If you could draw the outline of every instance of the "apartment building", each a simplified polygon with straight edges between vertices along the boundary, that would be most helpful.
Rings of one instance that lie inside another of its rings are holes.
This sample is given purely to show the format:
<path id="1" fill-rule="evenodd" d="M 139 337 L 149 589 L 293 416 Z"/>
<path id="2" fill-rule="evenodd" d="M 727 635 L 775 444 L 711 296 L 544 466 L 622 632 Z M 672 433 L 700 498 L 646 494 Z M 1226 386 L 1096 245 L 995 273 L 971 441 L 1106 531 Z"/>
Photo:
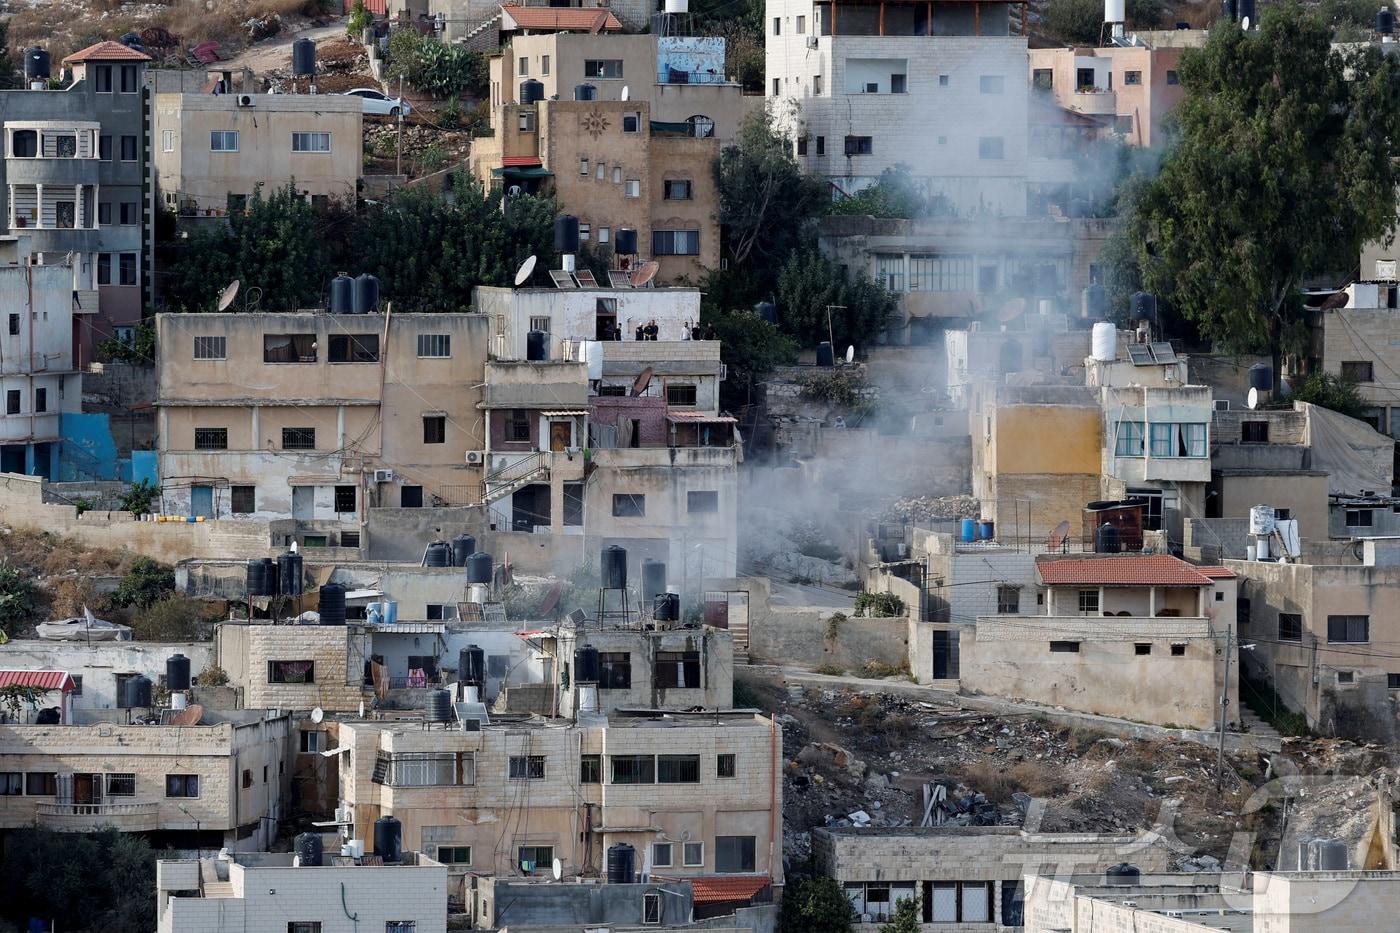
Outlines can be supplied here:
<path id="1" fill-rule="evenodd" d="M 596 688 L 596 708 L 605 714 L 627 709 L 727 709 L 733 706 L 733 638 L 729 631 L 720 628 L 668 629 L 645 630 L 634 627 L 599 626 L 591 622 L 574 627 L 565 627 L 552 636 L 542 636 L 544 653 L 554 656 L 557 670 L 568 669 L 579 647 L 587 645 L 599 650 L 602 678 Z M 562 684 L 559 694 L 559 715 L 569 717 L 586 710 L 588 701 L 582 700 L 578 683 Z M 644 606 L 636 618 L 649 618 L 651 606 Z"/>
<path id="2" fill-rule="evenodd" d="M 630 352 L 661 358 L 667 343 L 686 340 L 688 329 L 700 320 L 701 291 L 693 287 L 639 288 L 590 287 L 575 289 L 480 287 L 473 290 L 472 305 L 492 322 L 492 353 L 500 360 L 525 360 L 529 331 L 547 333 L 550 359 L 579 359 L 574 345 L 581 341 L 605 341 L 616 328 L 621 330 L 622 343 L 633 342 L 638 328 L 654 320 L 658 328 L 658 341 L 646 341 L 645 347 Z"/>
<path id="3" fill-rule="evenodd" d="M 1377 430 L 1394 437 L 1400 429 L 1400 423 L 1392 421 L 1400 388 L 1400 347 L 1391 346 L 1390 337 L 1395 328 L 1397 309 L 1400 304 L 1400 286 L 1395 283 L 1395 260 L 1372 260 L 1375 267 L 1389 276 L 1378 280 L 1353 282 L 1344 289 L 1345 304 L 1333 308 L 1330 300 L 1312 316 L 1308 366 L 1353 383 L 1369 407 L 1362 418 Z"/>
<path id="4" fill-rule="evenodd" d="M 385 863 L 381 860 L 340 856 L 332 850 L 324 852 L 321 865 L 299 864 L 292 853 L 240 853 L 208 859 L 160 859 L 156 865 L 158 933 L 300 933 L 313 930 L 323 933 L 353 933 L 382 930 L 386 933 L 446 933 L 448 900 L 446 867 L 418 853 L 406 853 L 403 862 Z"/>
<path id="5" fill-rule="evenodd" d="M 298 193 L 315 204 L 354 197 L 363 166 L 362 102 L 354 97 L 327 94 L 157 93 L 152 97 L 153 164 L 160 203 L 181 218 L 220 217 L 242 208 L 260 185 L 267 192 L 293 182 Z"/>
<path id="6" fill-rule="evenodd" d="M 122 688 L 126 680 L 138 675 L 147 677 L 154 683 L 160 683 L 165 676 L 167 659 L 178 654 L 189 659 L 192 675 L 196 676 L 210 665 L 213 646 L 207 642 L 181 642 L 177 643 L 134 641 L 104 642 L 58 642 L 32 638 L 16 638 L 0 645 L 0 667 L 21 670 L 51 670 L 68 672 L 75 683 L 70 697 L 73 711 L 126 709 Z"/>
<path id="7" fill-rule="evenodd" d="M 92 360 L 98 342 L 109 337 L 131 338 L 150 294 L 153 246 L 151 164 L 145 120 L 144 74 L 149 55 L 107 40 L 67 56 L 61 63 L 72 71 L 73 82 L 61 90 L 13 90 L 0 92 L 0 114 L 4 135 L 4 205 L 0 218 L 5 233 L 28 236 L 28 255 L 38 264 L 70 265 L 67 272 L 80 309 L 75 363 L 80 369 Z"/>
<path id="8" fill-rule="evenodd" d="M 769 0 L 764 16 L 768 102 L 795 140 L 797 160 L 810 171 L 826 177 L 835 190 L 850 193 L 876 182 L 883 171 L 903 163 L 952 216 L 1020 217 L 1026 214 L 1029 163 L 1027 42 L 1024 36 L 1012 34 L 1008 3 L 911 2 L 838 4 L 827 0 Z"/>
<path id="9" fill-rule="evenodd" d="M 19 473 L 57 480 L 64 438 L 63 415 L 82 411 L 82 377 L 79 367 L 83 315 L 75 313 L 78 302 L 72 287 L 72 270 L 66 265 L 31 265 L 30 237 L 22 235 L 16 241 L 22 264 L 0 267 L 0 317 L 4 320 L 0 333 L 0 447 L 0 472 Z"/>
<path id="10" fill-rule="evenodd" d="M 292 729 L 290 716 L 261 710 L 228 712 L 205 711 L 198 725 L 130 724 L 125 714 L 78 713 L 76 725 L 0 725 L 0 828 L 40 827 L 71 831 L 92 831 L 107 825 L 128 832 L 155 833 L 179 848 L 226 846 L 233 850 L 264 849 L 276 836 L 277 822 L 285 813 L 290 775 L 287 765 Z"/>
<path id="11" fill-rule="evenodd" d="M 215 657 L 233 685 L 241 691 L 241 703 L 246 709 L 269 708 L 309 711 L 317 707 L 334 712 L 353 712 L 373 694 L 366 682 L 366 665 L 372 656 L 369 631 L 364 625 L 307 625 L 246 623 L 229 620 L 216 626 Z"/>
<path id="12" fill-rule="evenodd" d="M 301 312 L 291 313 L 162 314 L 158 316 L 158 450 L 163 510 L 212 518 L 294 519 L 296 540 L 305 545 L 360 547 L 366 514 L 370 509 L 476 505 L 483 474 L 479 460 L 468 455 L 485 449 L 484 423 L 480 405 L 489 319 L 479 314 L 402 314 L 387 316 Z"/>
<path id="13" fill-rule="evenodd" d="M 1179 80 L 1179 67 L 1184 48 L 1177 46 L 1157 46 L 1143 43 L 1089 47 L 1029 49 L 1029 64 L 1032 91 L 1048 97 L 1062 108 L 1095 119 L 1102 136 L 1116 136 L 1131 145 L 1142 147 L 1160 146 L 1164 140 L 1164 119 L 1184 99 L 1185 91 Z"/>

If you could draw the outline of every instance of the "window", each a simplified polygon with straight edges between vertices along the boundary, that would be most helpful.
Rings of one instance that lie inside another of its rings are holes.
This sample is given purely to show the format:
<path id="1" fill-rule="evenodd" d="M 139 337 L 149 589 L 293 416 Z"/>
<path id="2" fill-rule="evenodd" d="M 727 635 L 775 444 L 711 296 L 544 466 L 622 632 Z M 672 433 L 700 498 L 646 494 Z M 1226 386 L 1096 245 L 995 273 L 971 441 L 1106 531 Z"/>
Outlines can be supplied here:
<path id="1" fill-rule="evenodd" d="M 11 389 L 6 391 L 6 414 L 18 414 L 21 410 L 21 390 L 15 389 Z"/>
<path id="2" fill-rule="evenodd" d="M 385 933 L 416 933 L 416 921 L 409 920 L 407 921 L 385 921 Z"/>
<path id="3" fill-rule="evenodd" d="M 1004 91 L 1004 76 L 1000 75 L 982 75 L 979 79 L 979 91 L 983 94 L 1002 94 Z"/>
<path id="4" fill-rule="evenodd" d="M 584 483 L 565 483 L 563 487 L 563 525 L 567 527 L 581 527 L 583 523 L 584 501 Z"/>
<path id="5" fill-rule="evenodd" d="M 230 492 L 231 512 L 235 514 L 252 514 L 255 510 L 255 486 L 246 485 L 231 486 Z"/>
<path id="6" fill-rule="evenodd" d="M 688 842 L 683 844 L 683 864 L 688 867 L 704 866 L 704 844 L 701 842 Z"/>
<path id="7" fill-rule="evenodd" d="M 1363 615 L 1329 615 L 1327 621 L 1327 642 L 1332 643 L 1365 643 L 1369 641 L 1369 616 Z"/>
<path id="8" fill-rule="evenodd" d="M 1168 70 L 1166 73 L 1166 84 L 1174 86 L 1179 85 L 1180 81 L 1178 72 L 1175 70 Z"/>
<path id="9" fill-rule="evenodd" d="M 518 128 L 520 132 L 527 133 L 534 133 L 536 128 L 534 111 L 520 111 L 517 116 L 518 118 Z"/>
<path id="10" fill-rule="evenodd" d="M 514 442 L 527 442 L 531 440 L 529 414 L 528 410 L 517 409 L 509 411 L 507 426 L 507 440 Z"/>
<path id="11" fill-rule="evenodd" d="M 1152 647 L 1150 643 L 1135 643 L 1134 648 L 1134 652 L 1136 656 L 1150 656 Z"/>
<path id="12" fill-rule="evenodd" d="M 627 179 L 624 185 L 624 195 L 628 198 L 640 198 L 640 180 L 636 179 Z"/>
<path id="13" fill-rule="evenodd" d="M 400 508 L 421 508 L 423 503 L 423 491 L 422 486 L 416 485 L 402 485 L 400 488 Z"/>
<path id="14" fill-rule="evenodd" d="M 74 684 L 74 688 L 71 692 L 74 697 L 82 696 L 82 675 L 69 675 L 72 677 Z"/>
<path id="15" fill-rule="evenodd" d="M 825 137 L 820 135 L 815 137 L 816 145 L 816 156 L 824 156 L 825 152 Z"/>
<path id="16" fill-rule="evenodd" d="M 586 242 L 591 238 L 591 225 L 588 223 L 579 223 L 579 235 L 580 241 Z"/>
<path id="17" fill-rule="evenodd" d="M 645 517 L 645 494 L 614 494 L 612 498 L 612 513 L 614 517 Z"/>
<path id="18" fill-rule="evenodd" d="M 554 857 L 552 846 L 519 846 L 518 851 L 518 863 L 521 870 L 527 873 L 544 870 L 551 868 Z"/>
<path id="19" fill-rule="evenodd" d="M 659 925 L 662 921 L 662 895 L 658 892 L 645 892 L 642 899 L 642 924 L 647 925 Z"/>
<path id="20" fill-rule="evenodd" d="M 450 334 L 419 334 L 417 340 L 417 356 L 421 358 L 450 358 Z"/>
<path id="21" fill-rule="evenodd" d="M 950 85 L 950 76 L 946 74 L 939 74 L 939 86 L 946 87 Z"/>
<path id="22" fill-rule="evenodd" d="M 1267 421 L 1247 421 L 1241 423 L 1241 443 L 1250 444 L 1264 444 L 1269 442 L 1269 425 Z"/>
<path id="23" fill-rule="evenodd" d="M 673 866 L 672 845 L 669 843 L 654 843 L 652 847 L 652 865 L 656 868 L 668 868 Z"/>
<path id="24" fill-rule="evenodd" d="M 303 731 L 300 734 L 300 753 L 318 753 L 322 751 L 324 744 L 325 732 L 317 730 Z"/>
<path id="25" fill-rule="evenodd" d="M 796 34 L 805 34 L 806 30 L 806 17 L 803 15 L 799 15 L 795 17 L 795 30 Z"/>
<path id="26" fill-rule="evenodd" d="M 1080 590 L 1078 593 L 1078 606 L 1080 614 L 1097 614 L 1099 611 L 1099 592 L 1096 590 Z"/>
<path id="27" fill-rule="evenodd" d="M 548 316 L 531 316 L 529 319 L 529 326 L 530 330 L 538 331 L 548 333 L 551 329 L 551 318 Z"/>
<path id="28" fill-rule="evenodd" d="M 243 789 L 249 788 L 253 785 L 252 772 L 248 769 L 242 770 L 241 785 Z"/>
<path id="29" fill-rule="evenodd" d="M 1251 617 L 1251 602 L 1249 598 L 1245 597 L 1237 597 L 1236 604 L 1237 620 L 1237 624 L 1244 625 L 1249 624 Z M 1217 601 L 1223 601 L 1223 593 L 1216 593 Z"/>
<path id="30" fill-rule="evenodd" d="M 1278 613 L 1278 640 L 1283 641 L 1289 641 L 1300 642 L 1302 631 L 1302 615 L 1297 613 Z"/>
<path id="31" fill-rule="evenodd" d="M 328 361 L 334 363 L 373 363 L 379 361 L 379 336 L 375 334 L 365 334 L 363 335 L 334 335 L 329 338 Z"/>
<path id="32" fill-rule="evenodd" d="M 1080 645 L 1079 641 L 1051 641 L 1049 644 L 1049 650 L 1053 653 L 1079 653 Z"/>
<path id="33" fill-rule="evenodd" d="M 293 132 L 292 137 L 292 152 L 329 153 L 331 149 L 331 134 L 327 132 Z"/>
<path id="34" fill-rule="evenodd" d="M 631 112 L 623 114 L 622 127 L 622 132 L 630 134 L 634 134 L 640 131 L 641 114 L 638 112 Z"/>
<path id="35" fill-rule="evenodd" d="M 1004 158 L 1004 142 L 1002 137 L 979 137 L 979 159 L 986 160 L 999 160 Z"/>
<path id="36" fill-rule="evenodd" d="M 657 782 L 665 784 L 688 783 L 700 783 L 700 760 L 698 755 L 659 755 L 657 761 Z"/>
<path id="37" fill-rule="evenodd" d="M 673 255 L 699 255 L 700 250 L 699 246 L 700 234 L 698 230 L 653 230 L 652 252 L 654 256 Z"/>
<path id="38" fill-rule="evenodd" d="M 356 502 L 357 504 L 356 485 L 335 485 L 334 490 L 334 509 L 336 513 L 344 514 L 356 512 Z"/>
<path id="39" fill-rule="evenodd" d="M 287 927 L 287 933 L 322 933 L 322 924 L 318 921 L 299 921 L 297 922 L 288 922 Z"/>
<path id="40" fill-rule="evenodd" d="M 446 417 L 441 415 L 423 416 L 423 444 L 445 444 Z"/>
<path id="41" fill-rule="evenodd" d="M 532 756 L 511 756 L 509 762 L 509 780 L 541 780 L 545 778 L 545 756 Z"/>
<path id="42" fill-rule="evenodd" d="M 695 406 L 697 399 L 697 387 L 692 384 L 677 384 L 667 383 L 666 388 L 667 405 L 672 406 Z"/>
<path id="43" fill-rule="evenodd" d="M 174 152 L 175 134 L 173 130 L 165 129 L 162 134 L 163 148 L 163 152 Z"/>
<path id="44" fill-rule="evenodd" d="M 221 360 L 226 359 L 226 337 L 220 336 L 195 336 L 194 340 L 193 359 L 198 360 Z"/>
<path id="45" fill-rule="evenodd" d="M 1338 671 L 1336 677 L 1337 685 L 1351 685 L 1355 683 L 1355 672 L 1348 670 L 1346 671 Z"/>
<path id="46" fill-rule="evenodd" d="M 717 836 L 715 840 L 716 856 L 715 872 L 720 873 L 753 873 L 755 869 L 755 836 Z"/>
<path id="47" fill-rule="evenodd" d="M 808 152 L 808 143 L 805 135 L 797 138 L 796 141 L 796 155 L 801 156 L 806 156 Z"/>
<path id="48" fill-rule="evenodd" d="M 773 27 L 772 34 L 775 36 L 781 36 L 781 17 L 773 17 Z"/>
<path id="49" fill-rule="evenodd" d="M 400 752 L 393 754 L 388 764 L 387 782 L 389 786 L 412 787 L 474 785 L 474 756 L 470 753 L 444 752 Z"/>
<path id="50" fill-rule="evenodd" d="M 35 413 L 43 413 L 47 411 L 47 389 L 41 387 L 35 389 Z"/>
<path id="51" fill-rule="evenodd" d="M 907 93 L 907 76 L 904 74 L 891 74 L 890 79 L 890 92 L 893 94 L 902 94 Z"/>
<path id="52" fill-rule="evenodd" d="M 111 225 L 112 221 L 112 204 L 108 202 L 103 202 L 98 205 L 98 222 L 99 226 L 104 226 Z"/>
<path id="53" fill-rule="evenodd" d="M 716 764 L 717 777 L 724 778 L 732 778 L 736 776 L 736 756 L 732 753 L 725 753 L 717 755 Z"/>
<path id="54" fill-rule="evenodd" d="M 57 774 L 50 772 L 27 772 L 25 776 L 25 793 L 29 796 L 57 796 Z"/>
<path id="55" fill-rule="evenodd" d="M 518 59 L 518 75 L 523 76 L 529 76 L 529 68 L 528 57 L 524 56 L 520 56 Z"/>
<path id="56" fill-rule="evenodd" d="M 601 181 L 605 180 L 607 176 L 606 164 L 601 162 L 596 164 L 596 180 Z"/>
<path id="57" fill-rule="evenodd" d="M 541 55 L 541 74 L 546 76 L 550 74 L 550 66 L 551 64 L 549 55 Z"/>
<path id="58" fill-rule="evenodd" d="M 427 603 L 426 607 L 427 621 L 453 621 L 457 619 L 457 608 L 455 604 Z M 409 667 L 422 666 L 410 663 Z M 414 659 L 410 657 L 410 662 Z"/>
<path id="59" fill-rule="evenodd" d="M 1033 69 L 1032 78 L 1033 88 L 1037 90 L 1048 91 L 1053 88 L 1053 69 Z"/>
<path id="60" fill-rule="evenodd" d="M 0 772 L 0 796 L 21 796 L 24 792 L 24 776 L 22 772 Z"/>
<path id="61" fill-rule="evenodd" d="M 113 91 L 113 66 L 109 65 L 98 65 L 93 67 L 93 74 L 95 85 L 95 90 L 100 93 L 109 93 Z"/>
<path id="62" fill-rule="evenodd" d="M 314 427 L 283 427 L 282 432 L 282 449 L 287 450 L 314 450 L 316 447 Z"/>
<path id="63" fill-rule="evenodd" d="M 112 254 L 108 253 L 99 253 L 97 259 L 97 280 L 99 285 L 111 285 L 111 262 Z"/>
<path id="64" fill-rule="evenodd" d="M 582 755 L 580 763 L 580 784 L 598 784 L 602 783 L 601 755 Z"/>
<path id="65" fill-rule="evenodd" d="M 630 652 L 600 652 L 599 656 L 600 670 L 599 689 L 630 689 Z"/>
<path id="66" fill-rule="evenodd" d="M 598 240 L 599 244 L 605 244 L 610 242 L 610 228 L 607 226 L 600 226 L 598 234 Z"/>
<path id="67" fill-rule="evenodd" d="M 588 158 L 580 158 L 580 175 L 585 177 L 589 175 L 590 165 Z"/>
<path id="68" fill-rule="evenodd" d="M 611 784 L 655 784 L 654 759 L 651 755 L 612 755 L 610 759 L 612 773 Z"/>
<path id="69" fill-rule="evenodd" d="M 584 76 L 591 78 L 619 79 L 623 78 L 623 60 L 585 60 L 584 67 Z"/>
<path id="70" fill-rule="evenodd" d="M 219 131 L 211 131 L 210 147 L 211 152 L 239 152 L 239 131 Z"/>
<path id="71" fill-rule="evenodd" d="M 1129 70 L 1124 73 L 1123 82 L 1125 86 L 1139 86 L 1142 82 L 1142 75 L 1141 71 L 1135 70 Z"/>
<path id="72" fill-rule="evenodd" d="M 687 491 L 687 513 L 692 514 L 713 514 L 718 512 L 718 492 L 713 490 Z"/>
<path id="73" fill-rule="evenodd" d="M 1186 652 L 1186 645 L 1181 643 L 1175 643 L 1170 645 L 1170 654 L 1174 657 L 1184 657 Z"/>
<path id="74" fill-rule="evenodd" d="M 442 846 L 436 847 L 436 860 L 441 863 L 449 865 L 472 865 L 472 846 Z"/>
<path id="75" fill-rule="evenodd" d="M 1345 525 L 1348 527 L 1373 527 L 1374 510 L 1370 509 L 1347 509 L 1345 512 Z"/>
<path id="76" fill-rule="evenodd" d="M 137 93 L 138 89 L 138 68 L 134 65 L 122 65 L 120 72 L 120 89 L 122 93 Z"/>
<path id="77" fill-rule="evenodd" d="M 315 334 L 265 334 L 264 339 L 264 363 L 315 363 L 317 359 L 317 343 Z"/>
<path id="78" fill-rule="evenodd" d="M 700 675 L 700 660 L 698 651 L 656 651 L 652 677 L 656 688 L 698 688 L 702 686 Z"/>
<path id="79" fill-rule="evenodd" d="M 692 182 L 688 180 L 669 180 L 664 182 L 664 200 L 690 200 L 692 196 Z"/>
<path id="80" fill-rule="evenodd" d="M 1002 614 L 1019 614 L 1020 592 L 1020 587 L 1016 586 L 1003 585 L 997 587 L 997 613 Z"/>
<path id="81" fill-rule="evenodd" d="M 929 896 L 924 909 L 925 921 L 935 923 L 990 923 L 991 919 L 992 882 L 941 882 L 925 883 L 925 890 Z"/>
<path id="82" fill-rule="evenodd" d="M 1353 382 L 1373 382 L 1373 363 L 1369 361 L 1342 361 L 1341 366 L 1341 377 L 1344 381 Z"/>
<path id="83" fill-rule="evenodd" d="M 1150 428 L 1150 456 L 1159 458 L 1202 457 L 1207 456 L 1207 426 L 1203 423 L 1151 423 Z"/>
<path id="84" fill-rule="evenodd" d="M 140 222 L 139 204 L 135 202 L 126 202 L 119 205 L 119 223 L 123 225 L 134 225 Z"/>
<path id="85" fill-rule="evenodd" d="M 169 798 L 197 798 L 199 794 L 199 776 L 186 774 L 166 774 L 166 791 L 165 796 Z"/>
<path id="86" fill-rule="evenodd" d="M 228 433 L 226 428 L 200 428 L 196 427 L 194 433 L 194 450 L 228 450 Z"/>
<path id="87" fill-rule="evenodd" d="M 11 313 L 8 317 L 8 334 L 14 337 L 20 333 L 20 315 L 16 313 Z"/>
<path id="88" fill-rule="evenodd" d="M 314 660 L 293 660 L 287 661 L 269 660 L 267 682 L 271 684 L 310 684 L 315 683 Z"/>
<path id="89" fill-rule="evenodd" d="M 844 151 L 846 156 L 873 154 L 873 139 L 869 136 L 846 136 L 844 143 Z"/>
<path id="90" fill-rule="evenodd" d="M 118 257 L 119 275 L 119 284 L 123 286 L 133 286 L 137 284 L 136 277 L 136 271 L 137 257 L 135 253 L 119 253 Z"/>
<path id="91" fill-rule="evenodd" d="M 1387 673 L 1387 688 L 1393 690 L 1400 689 L 1400 673 Z"/>
<path id="92" fill-rule="evenodd" d="M 1115 456 L 1126 457 L 1142 457 L 1144 453 L 1144 422 L 1118 422 L 1117 437 L 1115 449 Z"/>

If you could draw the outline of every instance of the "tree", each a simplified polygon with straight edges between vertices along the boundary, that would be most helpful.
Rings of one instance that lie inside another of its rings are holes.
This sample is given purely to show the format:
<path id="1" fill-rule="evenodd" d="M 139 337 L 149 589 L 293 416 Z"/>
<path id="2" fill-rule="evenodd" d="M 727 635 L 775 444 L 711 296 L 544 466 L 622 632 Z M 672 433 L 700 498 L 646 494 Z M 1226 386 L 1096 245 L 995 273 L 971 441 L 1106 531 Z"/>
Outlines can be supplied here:
<path id="1" fill-rule="evenodd" d="M 9 21 L 0 22 L 0 89 L 9 89 L 22 86 L 19 76 L 20 69 L 16 65 L 8 44 Z"/>
<path id="2" fill-rule="evenodd" d="M 891 294 L 862 273 L 844 273 L 841 267 L 812 250 L 794 254 L 781 269 L 778 286 L 778 312 L 783 329 L 797 339 L 799 345 L 811 346 L 831 338 L 837 348 L 870 342 L 882 333 L 895 309 L 895 300 Z"/>
<path id="3" fill-rule="evenodd" d="M 1067 45 L 1097 45 L 1102 37 L 1104 6 L 1099 0 L 1052 0 L 1046 6 L 1041 28 L 1052 37 Z M 1162 0 L 1128 0 L 1125 10 L 1129 26 L 1139 29 L 1148 29 L 1160 24 L 1164 7 Z"/>
<path id="4" fill-rule="evenodd" d="M 175 580 L 173 568 L 147 557 L 137 557 L 111 597 L 112 606 L 119 608 L 135 607 L 144 610 L 174 592 Z"/>
<path id="5" fill-rule="evenodd" d="M 202 626 L 211 621 L 211 610 L 208 604 L 182 594 L 172 592 L 161 597 L 136 613 L 130 622 L 134 638 L 141 641 L 191 641 L 203 639 L 206 634 Z"/>
<path id="6" fill-rule="evenodd" d="M 901 163 L 885 169 L 877 183 L 831 203 L 829 212 L 834 215 L 867 215 L 875 217 L 911 219 L 942 211 L 944 202 L 932 203 L 913 181 L 908 166 Z"/>
<path id="7" fill-rule="evenodd" d="M 1395 228 L 1400 126 L 1400 65 L 1374 47 L 1334 51 L 1329 26 L 1315 13 L 1289 4 L 1264 8 L 1260 30 L 1214 29 L 1205 47 L 1185 53 L 1179 74 L 1188 94 L 1177 111 L 1181 137 L 1165 158 L 1159 175 L 1137 189 L 1125 235 L 1145 287 L 1197 325 L 1202 335 L 1233 352 L 1269 349 L 1278 378 L 1284 353 L 1301 349 L 1305 336 L 1305 314 L 1298 286 L 1306 275 L 1353 267 L 1363 243 L 1391 236 Z"/>
<path id="8" fill-rule="evenodd" d="M 1292 394 L 1278 400 L 1278 405 L 1291 408 L 1294 401 L 1302 401 L 1323 407 L 1353 418 L 1361 418 L 1368 406 L 1354 382 L 1345 381 L 1333 374 L 1314 369 L 1299 385 L 1293 387 Z"/>
<path id="9" fill-rule="evenodd" d="M 36 596 L 35 587 L 29 577 L 12 567 L 0 566 L 0 634 L 9 635 L 15 634 L 21 627 L 31 621 L 36 610 Z"/>
<path id="10" fill-rule="evenodd" d="M 898 901 L 891 922 L 882 926 L 880 933 L 920 933 L 921 927 L 921 922 L 919 902 L 916 898 L 906 898 Z"/>
<path id="11" fill-rule="evenodd" d="M 26 928 L 30 917 L 53 919 L 55 929 L 112 933 L 144 933 L 156 926 L 155 855 L 145 838 L 108 829 L 92 833 L 64 833 L 38 829 L 22 829 L 11 832 L 0 861 L 0 872 L 8 881 L 6 897 L 0 899 L 0 917 Z"/>
<path id="12" fill-rule="evenodd" d="M 817 877 L 789 882 L 782 902 L 779 923 L 781 933 L 850 933 L 855 912 L 849 900 L 836 880 L 828 877 Z"/>
<path id="13" fill-rule="evenodd" d="M 732 410 L 748 401 L 748 391 L 754 382 L 761 380 L 776 366 L 791 362 L 797 349 L 794 342 L 777 328 L 752 311 L 743 309 L 720 313 L 704 313 L 705 323 L 714 325 L 720 342 L 722 359 L 729 375 L 721 386 L 723 407 Z"/>

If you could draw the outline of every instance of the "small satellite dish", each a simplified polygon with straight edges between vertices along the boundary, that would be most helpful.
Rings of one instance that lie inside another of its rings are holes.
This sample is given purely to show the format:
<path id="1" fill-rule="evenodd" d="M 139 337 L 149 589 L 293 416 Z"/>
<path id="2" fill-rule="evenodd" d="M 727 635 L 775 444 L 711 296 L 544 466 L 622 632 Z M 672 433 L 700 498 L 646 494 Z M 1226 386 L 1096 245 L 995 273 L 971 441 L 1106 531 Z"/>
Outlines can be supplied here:
<path id="1" fill-rule="evenodd" d="M 1243 31 L 1248 31 L 1250 27 L 1250 18 L 1246 16 L 1242 18 L 1241 25 Z"/>
<path id="2" fill-rule="evenodd" d="M 561 880 L 562 876 L 562 861 L 557 857 L 552 860 L 552 875 L 555 881 Z"/>
<path id="3" fill-rule="evenodd" d="M 1259 392 L 1257 388 L 1251 387 L 1248 392 L 1247 399 L 1247 407 L 1252 410 L 1257 408 L 1259 401 Z"/>
<path id="4" fill-rule="evenodd" d="M 522 286 L 532 275 L 537 262 L 537 257 L 531 254 L 519 267 L 515 275 L 514 282 L 516 287 Z"/>
<path id="5" fill-rule="evenodd" d="M 217 306 L 217 311 L 222 312 L 232 305 L 238 294 L 240 287 L 240 281 L 236 279 L 231 282 L 221 291 Z"/>
<path id="6" fill-rule="evenodd" d="M 639 265 L 631 274 L 631 282 L 633 287 L 642 287 L 650 283 L 655 277 L 659 271 L 659 263 L 653 260 L 650 260 Z"/>
<path id="7" fill-rule="evenodd" d="M 310 716 L 311 721 L 316 724 L 320 724 L 324 719 L 324 710 L 318 706 L 311 711 Z"/>
<path id="8" fill-rule="evenodd" d="M 623 86 L 620 96 L 620 100 L 624 102 L 630 100 L 630 88 L 627 86 Z"/>
<path id="9" fill-rule="evenodd" d="M 647 389 L 653 377 L 654 372 L 652 367 L 648 366 L 641 371 L 634 382 L 631 393 L 631 397 L 640 397 Z"/>
<path id="10" fill-rule="evenodd" d="M 854 362 L 855 350 L 853 345 L 849 345 L 845 355 L 845 360 L 848 365 Z"/>
<path id="11" fill-rule="evenodd" d="M 365 716 L 365 705 L 363 701 L 360 701 L 358 709 L 358 715 L 362 720 Z"/>

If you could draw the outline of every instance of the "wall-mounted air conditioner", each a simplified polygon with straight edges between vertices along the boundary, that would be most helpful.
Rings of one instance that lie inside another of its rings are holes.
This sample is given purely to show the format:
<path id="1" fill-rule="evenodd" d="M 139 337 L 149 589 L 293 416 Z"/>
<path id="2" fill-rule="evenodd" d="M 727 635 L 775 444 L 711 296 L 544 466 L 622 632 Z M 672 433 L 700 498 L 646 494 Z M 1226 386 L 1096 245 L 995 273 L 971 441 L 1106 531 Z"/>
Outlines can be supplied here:
<path id="1" fill-rule="evenodd" d="M 254 107 L 256 100 L 254 95 L 239 94 L 236 101 L 238 107 Z"/>
<path id="2" fill-rule="evenodd" d="M 394 471 L 391 469 L 378 469 L 374 471 L 374 483 L 388 483 L 394 481 Z"/>
<path id="3" fill-rule="evenodd" d="M 465 453 L 465 461 L 467 465 L 479 466 L 483 464 L 485 459 L 485 453 L 481 451 L 472 450 Z"/>
<path id="4" fill-rule="evenodd" d="M 1214 410 L 1219 411 L 1229 411 L 1231 407 L 1229 399 L 1215 399 L 1213 402 Z"/>
<path id="5" fill-rule="evenodd" d="M 815 36 L 808 36 L 806 42 L 807 49 L 818 49 L 818 38 Z"/>

